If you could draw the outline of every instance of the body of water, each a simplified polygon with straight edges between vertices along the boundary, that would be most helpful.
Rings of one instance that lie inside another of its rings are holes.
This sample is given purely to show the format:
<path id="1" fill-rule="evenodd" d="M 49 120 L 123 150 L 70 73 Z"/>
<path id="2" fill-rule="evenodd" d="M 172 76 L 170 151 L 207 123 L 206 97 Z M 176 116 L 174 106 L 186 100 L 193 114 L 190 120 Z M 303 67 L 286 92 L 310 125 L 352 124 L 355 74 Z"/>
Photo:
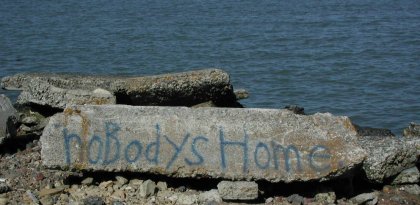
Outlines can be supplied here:
<path id="1" fill-rule="evenodd" d="M 251 98 L 241 101 L 248 107 L 281 108 L 289 104 L 297 104 L 304 107 L 307 113 L 324 112 L 349 116 L 357 123 L 366 126 L 389 128 L 398 135 L 412 121 L 420 122 L 420 2 L 416 0 L 378 0 L 332 1 L 328 0 L 312 1 L 281 1 L 275 0 L 259 1 L 203 0 L 155 1 L 125 0 L 115 1 L 93 0 L 40 1 L 2 0 L 0 7 L 0 77 L 23 72 L 64 72 L 108 75 L 149 75 L 211 67 L 222 68 L 230 73 L 235 87 L 248 89 Z M 17 94 L 7 91 L 0 91 L 12 97 Z"/>

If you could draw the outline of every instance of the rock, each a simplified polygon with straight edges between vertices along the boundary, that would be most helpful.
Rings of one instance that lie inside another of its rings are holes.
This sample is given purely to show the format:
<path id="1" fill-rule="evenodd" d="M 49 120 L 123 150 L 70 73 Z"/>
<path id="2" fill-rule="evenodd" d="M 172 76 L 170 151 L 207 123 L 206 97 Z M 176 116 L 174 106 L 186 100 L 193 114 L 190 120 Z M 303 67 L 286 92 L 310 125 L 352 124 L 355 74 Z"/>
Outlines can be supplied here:
<path id="1" fill-rule="evenodd" d="M 49 195 L 54 195 L 62 192 L 67 188 L 70 186 L 61 186 L 63 187 L 59 187 L 51 189 L 45 188 L 40 190 L 38 195 L 40 196 L 38 197 L 43 197 Z"/>
<path id="2" fill-rule="evenodd" d="M 230 179 L 255 180 L 262 179 L 273 182 L 282 182 L 325 180 L 333 179 L 352 170 L 363 162 L 366 153 L 357 143 L 356 131 L 348 117 L 337 117 L 330 114 L 298 115 L 286 110 L 260 109 L 203 108 L 197 109 L 182 107 L 168 107 L 109 105 L 97 106 L 87 105 L 69 107 L 62 113 L 56 114 L 51 118 L 40 139 L 42 146 L 41 155 L 44 166 L 55 168 L 120 172 L 125 171 L 169 175 L 175 177 L 190 177 L 201 176 Z"/>
<path id="3" fill-rule="evenodd" d="M 91 196 L 89 197 L 88 197 L 84 199 L 83 200 L 83 204 L 86 205 L 105 205 L 105 203 L 103 199 L 101 197 L 97 196 Z"/>
<path id="4" fill-rule="evenodd" d="M 183 192 L 187 191 L 187 188 L 184 186 L 180 186 L 176 188 L 175 191 L 178 192 Z"/>
<path id="5" fill-rule="evenodd" d="M 297 105 L 289 105 L 285 106 L 285 109 L 289 110 L 296 114 L 305 115 L 304 108 Z"/>
<path id="6" fill-rule="evenodd" d="M 156 183 L 150 180 L 147 180 L 143 182 L 143 183 L 140 187 L 139 191 L 139 195 L 144 198 L 148 197 L 152 195 L 154 195 L 156 188 Z"/>
<path id="7" fill-rule="evenodd" d="M 8 203 L 8 199 L 6 198 L 0 197 L 0 205 L 7 205 Z"/>
<path id="8" fill-rule="evenodd" d="M 258 198 L 258 184 L 254 182 L 242 181 L 221 181 L 217 186 L 220 197 L 224 200 L 253 200 Z"/>
<path id="9" fill-rule="evenodd" d="M 356 204 L 376 205 L 378 201 L 378 197 L 376 193 L 372 192 L 373 193 L 366 193 L 360 194 L 350 199 L 350 201 Z"/>
<path id="10" fill-rule="evenodd" d="M 294 194 L 292 195 L 288 197 L 287 196 L 287 201 L 292 204 L 295 205 L 303 205 L 304 203 L 304 197 L 301 196 L 297 194 Z"/>
<path id="11" fill-rule="evenodd" d="M 334 204 L 336 200 L 336 197 L 335 192 L 328 192 L 324 193 L 320 193 L 316 194 L 314 198 L 316 199 L 314 200 L 322 204 Z"/>
<path id="12" fill-rule="evenodd" d="M 15 125 L 17 120 L 17 112 L 15 108 L 13 106 L 9 98 L 2 94 L 0 94 L 0 145 L 8 138 L 12 137 L 16 135 L 16 129 Z"/>
<path id="13" fill-rule="evenodd" d="M 40 204 L 40 203 L 37 197 L 29 190 L 27 190 L 26 193 L 26 195 L 32 203 L 36 204 Z"/>
<path id="14" fill-rule="evenodd" d="M 101 182 L 99 185 L 99 188 L 104 189 L 109 188 L 107 187 L 112 187 L 113 181 L 103 181 L 105 182 Z"/>
<path id="15" fill-rule="evenodd" d="M 37 118 L 34 116 L 29 116 L 27 117 L 26 117 L 22 119 L 22 123 L 28 126 L 35 125 L 33 124 L 37 124 L 39 123 Z"/>
<path id="16" fill-rule="evenodd" d="M 138 187 L 142 185 L 143 184 L 143 180 L 135 179 L 131 179 L 129 183 L 131 185 L 135 187 Z"/>
<path id="17" fill-rule="evenodd" d="M 413 167 L 403 171 L 394 179 L 392 183 L 393 185 L 404 184 L 412 184 L 419 183 L 420 179 L 420 173 L 417 167 Z"/>
<path id="18" fill-rule="evenodd" d="M 406 127 L 403 131 L 403 136 L 406 137 L 420 137 L 420 125 L 413 122 L 412 121 L 407 129 Z"/>
<path id="19" fill-rule="evenodd" d="M 179 194 L 177 202 L 177 204 L 184 205 L 193 205 L 198 203 L 198 199 L 197 195 L 193 194 Z"/>
<path id="20" fill-rule="evenodd" d="M 411 141 L 418 140 L 416 139 L 412 140 L 403 138 L 399 139 L 395 137 L 367 136 L 359 138 L 359 143 L 368 153 L 367 158 L 363 164 L 363 169 L 365 172 L 367 177 L 371 182 L 378 183 L 383 183 L 387 179 L 398 174 L 402 171 L 409 168 L 414 167 L 417 161 L 418 157 L 418 147 L 417 143 L 409 142 Z"/>
<path id="21" fill-rule="evenodd" d="M 115 199 L 116 200 L 124 200 L 126 196 L 125 195 L 124 191 L 120 190 L 116 190 L 111 196 L 111 198 Z"/>
<path id="22" fill-rule="evenodd" d="M 49 195 L 45 196 L 40 199 L 41 204 L 44 205 L 53 205 L 55 204 L 52 197 Z"/>
<path id="23" fill-rule="evenodd" d="M 247 92 L 245 89 L 235 89 L 234 92 L 235 95 L 237 100 L 247 99 L 249 96 L 248 90 Z"/>
<path id="24" fill-rule="evenodd" d="M 4 183 L 0 183 L 0 194 L 8 192 L 10 189 L 10 187 Z"/>
<path id="25" fill-rule="evenodd" d="M 412 184 L 414 185 L 405 185 L 400 188 L 400 190 L 402 190 L 410 194 L 417 195 L 419 195 L 420 197 L 420 186 L 416 184 Z"/>
<path id="26" fill-rule="evenodd" d="M 165 182 L 160 181 L 156 184 L 158 185 L 156 186 L 158 190 L 163 191 L 167 189 L 168 187 L 167 188 L 167 183 Z"/>
<path id="27" fill-rule="evenodd" d="M 356 125 L 355 126 L 357 130 L 358 136 L 379 136 L 383 137 L 387 136 L 389 137 L 393 137 L 395 136 L 391 131 L 391 130 L 383 128 L 379 128 L 363 127 Z"/>
<path id="28" fill-rule="evenodd" d="M 127 184 L 128 181 L 129 180 L 121 176 L 116 176 L 116 181 L 117 179 L 118 184 L 122 185 L 120 186 Z"/>
<path id="29" fill-rule="evenodd" d="M 202 70 L 153 76 L 135 77 L 113 77 L 83 76 L 60 74 L 20 74 L 3 78 L 1 83 L 4 89 L 18 89 L 23 90 L 20 99 L 22 104 L 25 100 L 36 99 L 34 103 L 46 103 L 40 100 L 43 95 L 46 100 L 51 97 L 58 98 L 53 93 L 66 93 L 63 91 L 56 91 L 64 88 L 66 91 L 79 90 L 76 94 L 84 90 L 86 95 L 106 95 L 103 90 L 108 91 L 115 95 L 119 104 L 143 105 L 190 106 L 208 101 L 212 101 L 221 106 L 236 106 L 236 98 L 231 84 L 229 75 L 225 72 L 219 69 L 206 69 Z M 57 104 L 54 100 L 49 100 L 50 103 Z M 73 94 L 74 97 L 81 97 L 81 96 Z M 64 107 L 60 103 L 58 107 Z M 46 91 L 41 95 L 41 91 Z M 59 99 L 64 100 L 69 98 Z"/>
<path id="30" fill-rule="evenodd" d="M 199 204 L 213 203 L 217 203 L 218 204 L 222 202 L 222 198 L 221 198 L 217 189 L 212 189 L 212 190 L 200 193 L 198 196 L 198 200 Z"/>
<path id="31" fill-rule="evenodd" d="M 92 184 L 94 179 L 92 177 L 89 177 L 85 178 L 82 182 L 81 180 L 81 184 L 86 185 L 88 185 Z"/>
<path id="32" fill-rule="evenodd" d="M 116 104 L 116 99 L 114 95 L 110 94 L 106 94 L 94 92 L 89 90 L 85 90 L 77 89 L 71 90 L 66 88 L 62 88 L 56 87 L 42 80 L 36 78 L 30 79 L 31 85 L 22 91 L 18 98 L 17 103 L 24 105 L 29 104 L 35 104 L 39 105 L 46 106 L 57 109 L 63 109 L 67 106 L 74 105 L 95 104 L 93 105 Z"/>

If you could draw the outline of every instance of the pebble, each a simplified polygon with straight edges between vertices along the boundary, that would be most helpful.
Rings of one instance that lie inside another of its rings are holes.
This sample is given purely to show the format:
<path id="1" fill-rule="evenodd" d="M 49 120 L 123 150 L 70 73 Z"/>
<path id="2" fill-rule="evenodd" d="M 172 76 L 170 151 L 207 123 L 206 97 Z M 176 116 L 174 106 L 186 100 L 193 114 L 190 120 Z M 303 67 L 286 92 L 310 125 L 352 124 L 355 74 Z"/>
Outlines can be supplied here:
<path id="1" fill-rule="evenodd" d="M 81 184 L 86 185 L 91 185 L 92 184 L 94 179 L 91 177 L 87 177 L 89 178 L 85 178 L 82 182 L 81 180 Z"/>
<path id="2" fill-rule="evenodd" d="M 121 186 L 127 184 L 128 181 L 129 180 L 121 176 L 117 176 L 115 177 L 119 185 L 120 183 Z"/>
<path id="3" fill-rule="evenodd" d="M 133 180 L 130 180 L 129 184 L 135 187 L 140 186 L 143 184 L 143 180 L 135 179 L 131 179 Z"/>
<path id="4" fill-rule="evenodd" d="M 353 203 L 360 204 L 372 205 L 376 205 L 378 201 L 378 197 L 376 193 L 374 192 L 370 193 L 366 193 L 360 194 L 350 199 Z"/>
<path id="5" fill-rule="evenodd" d="M 154 194 L 155 192 L 156 186 L 155 182 L 154 182 L 150 180 L 146 180 L 140 187 L 139 191 L 139 195 L 144 198 L 148 197 Z"/>
<path id="6" fill-rule="evenodd" d="M 167 190 L 167 183 L 165 182 L 159 181 L 156 186 L 157 186 L 158 190 L 162 191 Z"/>
<path id="7" fill-rule="evenodd" d="M 113 181 L 104 181 L 106 182 L 102 182 L 99 184 L 99 188 L 104 189 L 105 189 L 109 186 L 112 185 Z"/>
<path id="8" fill-rule="evenodd" d="M 329 192 L 325 193 L 320 193 L 316 194 L 314 198 L 315 198 L 315 202 L 316 201 L 323 204 L 334 204 L 336 200 L 336 196 L 335 192 Z"/>
<path id="9" fill-rule="evenodd" d="M 222 199 L 220 195 L 219 194 L 217 189 L 212 189 L 212 190 L 201 193 L 198 196 L 198 200 L 200 204 L 205 204 L 211 202 L 221 203 L 222 201 Z"/>
<path id="10" fill-rule="evenodd" d="M 402 184 L 414 184 L 419 182 L 420 178 L 420 173 L 417 167 L 412 167 L 412 168 L 404 170 L 395 178 L 391 184 L 395 185 Z"/>
<path id="11" fill-rule="evenodd" d="M 84 205 L 105 205 L 105 203 L 103 199 L 101 197 L 97 196 L 90 196 L 92 197 L 88 197 L 83 200 Z"/>
<path id="12" fill-rule="evenodd" d="M 23 118 L 22 121 L 23 124 L 28 125 L 30 126 L 38 123 L 38 121 L 36 117 L 32 116 L 30 116 Z"/>
<path id="13" fill-rule="evenodd" d="M 303 205 L 304 203 L 304 197 L 301 196 L 297 194 L 294 194 L 292 195 L 288 197 L 287 196 L 287 201 L 292 204 L 295 205 Z"/>

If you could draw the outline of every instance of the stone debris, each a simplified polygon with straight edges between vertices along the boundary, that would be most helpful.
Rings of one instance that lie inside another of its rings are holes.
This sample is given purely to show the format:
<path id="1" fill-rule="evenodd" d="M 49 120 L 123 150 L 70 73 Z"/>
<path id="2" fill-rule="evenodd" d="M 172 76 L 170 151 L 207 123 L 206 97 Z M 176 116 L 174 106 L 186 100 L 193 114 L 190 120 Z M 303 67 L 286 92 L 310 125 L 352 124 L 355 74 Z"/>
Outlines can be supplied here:
<path id="1" fill-rule="evenodd" d="M 81 182 L 82 185 L 88 185 L 92 184 L 94 179 L 91 177 L 87 177 L 89 178 L 86 178 L 82 181 Z"/>
<path id="2" fill-rule="evenodd" d="M 288 105 L 284 107 L 286 109 L 291 111 L 296 114 L 305 115 L 304 108 L 297 105 Z"/>
<path id="3" fill-rule="evenodd" d="M 350 201 L 356 204 L 376 205 L 378 202 L 378 198 L 377 193 L 373 192 L 374 193 L 366 193 L 360 194 L 350 199 Z"/>
<path id="4" fill-rule="evenodd" d="M 13 106 L 9 98 L 8 99 L 5 95 L 1 94 L 0 97 L 0 146 L 7 139 L 12 137 L 16 135 L 16 129 L 15 125 L 17 120 L 17 112 L 15 108 Z"/>
<path id="5" fill-rule="evenodd" d="M 358 145 L 355 130 L 347 117 L 337 117 L 330 114 L 297 115 L 286 110 L 260 109 L 205 108 L 197 109 L 182 107 L 167 107 L 108 105 L 97 106 L 87 105 L 69 107 L 65 111 L 52 117 L 41 138 L 43 164 L 48 167 L 57 167 L 83 170 L 124 171 L 162 174 L 178 177 L 194 177 L 198 175 L 229 179 L 257 180 L 262 179 L 274 182 L 285 181 L 283 182 L 318 180 L 328 180 L 346 173 L 362 163 L 365 158 L 365 151 Z"/>
<path id="6" fill-rule="evenodd" d="M 127 184 L 128 181 L 129 180 L 121 176 L 116 176 L 116 179 L 119 185 L 122 185 L 120 186 Z"/>
<path id="7" fill-rule="evenodd" d="M 290 204 L 295 205 L 303 205 L 305 201 L 304 197 L 303 197 L 298 194 L 292 194 L 294 195 L 289 195 L 291 196 L 287 197 L 287 200 Z"/>
<path id="8" fill-rule="evenodd" d="M 322 204 L 334 204 L 336 200 L 336 196 L 335 192 L 326 192 L 324 193 L 320 193 L 316 194 L 314 198 L 316 202 L 318 202 Z"/>
<path id="9" fill-rule="evenodd" d="M 148 197 L 154 194 L 156 190 L 156 186 L 155 182 L 154 182 L 150 180 L 145 180 L 140 187 L 139 191 L 139 195 L 144 198 Z"/>
<path id="10" fill-rule="evenodd" d="M 420 182 L 420 173 L 417 167 L 414 167 L 407 169 L 398 174 L 396 178 L 393 180 L 391 184 L 395 185 L 404 184 L 415 184 Z"/>
<path id="11" fill-rule="evenodd" d="M 371 182 L 378 183 L 383 183 L 387 179 L 398 174 L 402 171 L 409 168 L 414 167 L 419 158 L 418 151 L 418 143 L 420 143 L 420 139 L 399 139 L 394 137 L 390 137 L 372 136 L 370 137 L 367 136 L 359 138 L 359 143 L 368 153 L 367 158 L 363 164 L 363 169 L 365 172 L 367 177 Z"/>
<path id="12" fill-rule="evenodd" d="M 403 136 L 406 137 L 420 137 L 420 124 L 417 124 L 413 122 L 411 122 L 408 127 L 403 130 Z"/>
<path id="13" fill-rule="evenodd" d="M 160 181 L 159 181 L 156 186 L 157 189 L 161 191 L 167 190 L 168 186 L 166 182 Z"/>
<path id="14" fill-rule="evenodd" d="M 253 200 L 258 198 L 258 184 L 252 181 L 221 181 L 217 186 L 220 197 L 224 200 Z"/>

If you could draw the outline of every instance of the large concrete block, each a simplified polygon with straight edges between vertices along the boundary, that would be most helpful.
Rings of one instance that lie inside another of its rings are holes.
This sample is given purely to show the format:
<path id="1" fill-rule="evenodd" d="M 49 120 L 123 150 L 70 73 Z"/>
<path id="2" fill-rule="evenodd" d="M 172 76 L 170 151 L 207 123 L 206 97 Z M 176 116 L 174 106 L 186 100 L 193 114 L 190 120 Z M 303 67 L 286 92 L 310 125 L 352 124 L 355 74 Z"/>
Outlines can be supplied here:
<path id="1" fill-rule="evenodd" d="M 16 134 L 15 126 L 14 126 L 17 115 L 17 111 L 16 110 L 13 106 L 9 98 L 8 99 L 5 95 L 1 94 L 0 97 L 0 144 L 2 144 L 6 138 L 8 138 Z"/>
<path id="2" fill-rule="evenodd" d="M 184 107 L 150 107 L 116 105 L 92 106 L 85 105 L 66 108 L 64 112 L 52 117 L 41 138 L 43 164 L 52 168 L 57 167 L 67 169 L 145 172 L 163 174 L 178 177 L 207 177 L 250 180 L 255 179 L 264 179 L 275 182 L 282 181 L 286 182 L 314 180 L 326 180 L 340 175 L 363 162 L 366 153 L 356 142 L 356 131 L 348 117 L 337 117 L 330 114 L 298 115 L 286 110 L 264 109 L 204 108 L 193 109 Z"/>
<path id="3" fill-rule="evenodd" d="M 51 105 L 57 107 L 62 108 L 62 104 L 71 105 L 75 101 L 71 97 L 78 99 L 83 99 L 91 93 L 86 91 L 92 91 L 98 88 L 110 91 L 116 97 L 119 104 L 142 105 L 149 105 L 192 106 L 204 102 L 211 101 L 223 106 L 237 106 L 236 98 L 230 80 L 229 74 L 219 69 L 204 69 L 195 71 L 175 73 L 151 76 L 133 77 L 96 76 L 82 75 L 31 73 L 32 74 L 19 74 L 12 76 L 4 77 L 1 82 L 1 87 L 10 90 L 22 90 L 24 91 L 19 98 L 20 103 L 28 102 L 45 105 Z M 69 96 L 57 99 L 63 93 Z"/>

